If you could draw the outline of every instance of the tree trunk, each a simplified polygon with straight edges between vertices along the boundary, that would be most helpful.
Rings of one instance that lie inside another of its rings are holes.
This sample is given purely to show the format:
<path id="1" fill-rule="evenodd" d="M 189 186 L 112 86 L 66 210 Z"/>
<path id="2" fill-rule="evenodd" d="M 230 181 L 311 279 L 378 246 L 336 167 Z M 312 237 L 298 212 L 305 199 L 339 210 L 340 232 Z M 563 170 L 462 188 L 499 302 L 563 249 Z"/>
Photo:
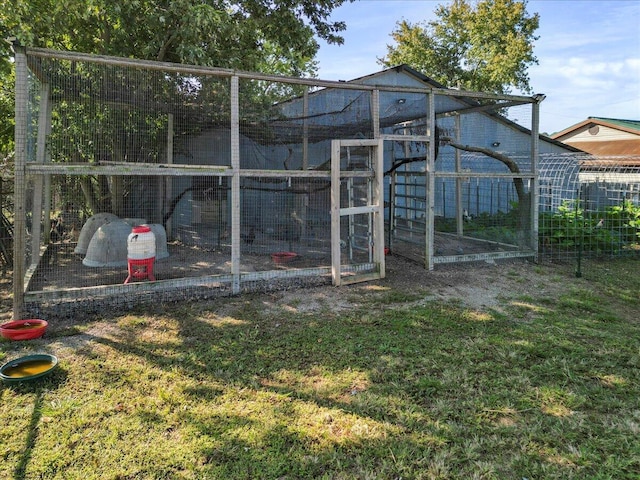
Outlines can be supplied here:
<path id="1" fill-rule="evenodd" d="M 518 223 L 518 238 L 521 245 L 530 246 L 531 218 L 531 192 L 526 192 L 523 179 L 514 177 L 513 182 L 518 198 L 518 209 L 517 213 Z M 459 144 L 446 137 L 444 139 L 454 148 L 465 151 L 481 153 L 502 162 L 514 174 L 520 174 L 521 172 L 516 162 L 512 159 L 505 155 L 486 148 Z"/>

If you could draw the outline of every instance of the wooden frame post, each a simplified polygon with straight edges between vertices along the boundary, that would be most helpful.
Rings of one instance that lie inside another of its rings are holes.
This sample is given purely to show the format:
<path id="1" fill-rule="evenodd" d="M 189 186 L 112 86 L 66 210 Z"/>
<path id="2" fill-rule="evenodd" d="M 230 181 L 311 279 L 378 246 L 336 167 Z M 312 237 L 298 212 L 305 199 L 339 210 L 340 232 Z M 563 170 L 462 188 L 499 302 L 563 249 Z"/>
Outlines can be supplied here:
<path id="1" fill-rule="evenodd" d="M 172 165 L 174 161 L 174 115 L 170 112 L 167 116 L 167 143 L 166 162 L 168 165 Z M 164 204 L 169 206 L 173 197 L 173 177 L 164 177 L 164 183 L 165 187 L 164 192 Z M 165 228 L 167 237 L 172 239 L 172 232 L 173 228 L 171 218 L 166 223 Z M 162 218 L 164 212 L 160 210 L 160 218 Z"/>
<path id="2" fill-rule="evenodd" d="M 241 241 L 240 234 L 240 213 L 241 209 L 240 186 L 240 144 L 239 121 L 239 77 L 234 75 L 231 79 L 231 133 L 230 137 L 231 141 L 231 168 L 232 172 L 231 183 L 231 239 L 232 243 L 231 254 L 232 293 L 236 294 L 240 292 L 240 245 Z"/>
<path id="3" fill-rule="evenodd" d="M 24 307 L 24 296 L 26 237 L 26 190 L 25 186 L 26 180 L 25 168 L 27 157 L 28 90 L 28 72 L 26 51 L 24 47 L 14 45 L 16 78 L 15 79 L 15 161 L 14 184 L 14 202 L 13 289 L 13 319 L 21 318 Z"/>
<path id="4" fill-rule="evenodd" d="M 51 207 L 50 175 L 36 175 L 34 185 L 32 215 L 31 263 L 31 267 L 37 265 L 40 256 L 42 239 L 44 238 L 45 244 L 50 241 L 49 235 L 51 223 L 50 213 Z M 40 90 L 40 97 L 36 154 L 36 162 L 42 164 L 46 162 L 46 141 L 47 137 L 50 132 L 51 118 L 51 110 L 50 91 L 49 84 L 43 83 Z"/>
<path id="5" fill-rule="evenodd" d="M 539 158 L 539 104 L 545 97 L 540 95 L 532 105 L 531 152 L 531 169 L 533 176 L 531 183 L 529 192 L 531 207 L 531 226 L 530 247 L 534 250 L 536 262 L 537 261 L 539 248 L 538 244 L 539 216 L 539 168 L 538 164 Z"/>
<path id="6" fill-rule="evenodd" d="M 429 93 L 426 97 L 427 105 L 427 123 L 429 127 L 428 135 L 429 137 L 428 152 L 428 156 L 426 164 L 426 171 L 425 180 L 426 184 L 425 221 L 425 268 L 432 271 L 434 267 L 434 229 L 435 183 L 435 133 L 436 123 L 435 108 L 433 94 Z"/>
<path id="7" fill-rule="evenodd" d="M 454 150 L 455 160 L 455 170 L 456 174 L 455 181 L 455 201 L 456 223 L 456 230 L 458 235 L 461 236 L 464 234 L 462 197 L 462 179 L 460 175 L 462 171 L 461 156 L 461 152 L 458 148 Z M 456 143 L 461 143 L 461 119 L 459 114 L 455 116 L 455 139 Z"/>

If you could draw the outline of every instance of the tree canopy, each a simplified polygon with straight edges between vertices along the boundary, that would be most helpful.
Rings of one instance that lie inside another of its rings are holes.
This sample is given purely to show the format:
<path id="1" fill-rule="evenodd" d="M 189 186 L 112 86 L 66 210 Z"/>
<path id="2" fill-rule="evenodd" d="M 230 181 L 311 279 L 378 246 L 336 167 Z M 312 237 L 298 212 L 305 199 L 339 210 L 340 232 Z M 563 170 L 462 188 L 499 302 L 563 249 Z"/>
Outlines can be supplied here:
<path id="1" fill-rule="evenodd" d="M 339 45 L 344 41 L 340 34 L 346 27 L 345 22 L 330 20 L 331 12 L 340 5 L 354 0 L 77 0 L 0 0 L 0 107 L 0 151 L 9 152 L 13 135 L 13 79 L 10 45 L 3 40 L 13 36 L 23 45 L 106 55 L 236 69 L 297 76 L 315 76 L 317 65 L 314 59 L 319 47 L 316 37 Z"/>
<path id="2" fill-rule="evenodd" d="M 333 22 L 328 19 L 332 11 L 347 0 L 130 0 L 125 2 L 112 0 L 0 0 L 0 33 L 3 37 L 14 36 L 24 45 L 81 51 L 85 53 L 106 54 L 152 60 L 165 61 L 250 70 L 262 65 L 266 57 L 279 56 L 288 69 L 308 74 L 314 70 L 313 58 L 318 48 L 314 35 L 332 43 L 343 43 L 340 34 L 346 27 L 344 22 Z M 7 45 L 1 48 L 6 53 Z"/>
<path id="3" fill-rule="evenodd" d="M 411 23 L 405 20 L 399 21 L 391 35 L 397 45 L 387 45 L 387 55 L 378 61 L 384 66 L 407 64 L 447 87 L 504 94 L 510 93 L 514 88 L 531 94 L 527 70 L 530 65 L 539 63 L 533 53 L 533 43 L 538 37 L 534 35 L 539 25 L 539 14 L 528 15 L 526 0 L 480 0 L 475 3 L 465 0 L 453 0 L 449 5 L 438 5 L 435 11 L 437 19 L 429 22 Z"/>

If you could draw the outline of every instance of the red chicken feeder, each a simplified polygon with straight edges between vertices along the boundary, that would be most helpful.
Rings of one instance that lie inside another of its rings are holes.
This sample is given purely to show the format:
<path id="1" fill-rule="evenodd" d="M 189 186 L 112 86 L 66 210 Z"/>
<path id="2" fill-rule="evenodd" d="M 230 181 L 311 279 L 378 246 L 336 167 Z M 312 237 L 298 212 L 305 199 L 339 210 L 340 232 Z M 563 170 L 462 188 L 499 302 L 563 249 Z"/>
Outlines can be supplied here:
<path id="1" fill-rule="evenodd" d="M 0 335 L 5 338 L 12 340 L 28 340 L 42 337 L 48 325 L 47 321 L 40 319 L 27 319 L 8 322 L 0 325 Z"/>
<path id="2" fill-rule="evenodd" d="M 298 254 L 293 252 L 276 252 L 271 255 L 272 259 L 274 263 L 279 265 L 288 263 L 296 258 Z"/>

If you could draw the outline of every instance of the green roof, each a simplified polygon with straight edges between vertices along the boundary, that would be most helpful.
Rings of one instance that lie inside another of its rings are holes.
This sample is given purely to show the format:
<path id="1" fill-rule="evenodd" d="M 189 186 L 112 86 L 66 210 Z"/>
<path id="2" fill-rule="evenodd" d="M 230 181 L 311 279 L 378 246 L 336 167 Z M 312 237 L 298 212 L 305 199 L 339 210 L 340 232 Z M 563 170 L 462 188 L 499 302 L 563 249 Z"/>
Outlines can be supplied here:
<path id="1" fill-rule="evenodd" d="M 616 119 L 600 117 L 587 117 L 591 120 L 594 120 L 630 129 L 640 132 L 640 120 L 632 120 Z"/>

